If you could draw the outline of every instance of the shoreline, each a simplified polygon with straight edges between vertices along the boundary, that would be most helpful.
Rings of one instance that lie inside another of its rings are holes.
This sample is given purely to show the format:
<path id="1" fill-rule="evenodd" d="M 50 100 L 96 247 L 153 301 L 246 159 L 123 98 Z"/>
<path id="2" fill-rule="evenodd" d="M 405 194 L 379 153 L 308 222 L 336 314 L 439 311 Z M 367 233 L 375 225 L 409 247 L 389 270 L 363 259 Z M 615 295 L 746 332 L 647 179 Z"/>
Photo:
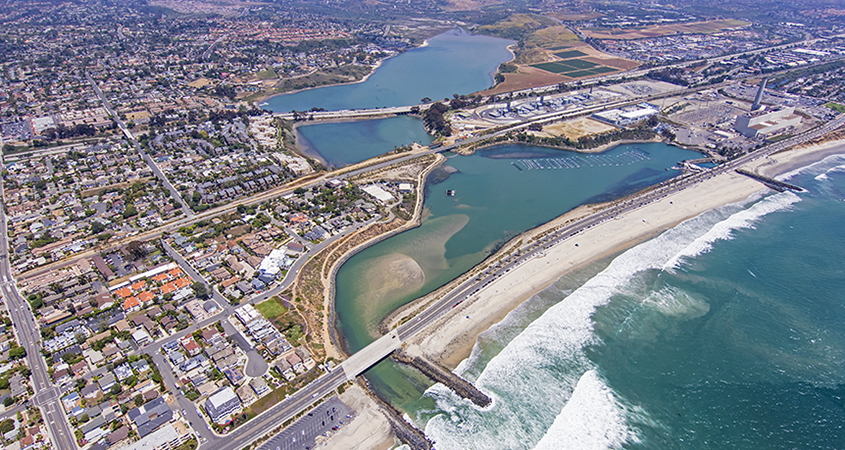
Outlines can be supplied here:
<path id="1" fill-rule="evenodd" d="M 405 52 L 400 52 L 378 61 L 374 65 L 370 66 L 372 70 L 359 80 L 345 82 L 318 86 L 314 86 L 278 93 L 274 93 L 270 95 L 263 95 L 251 101 L 250 103 L 255 103 L 258 107 L 262 103 L 268 103 L 273 98 L 285 95 L 290 95 L 310 90 L 334 86 L 352 85 L 365 82 L 374 74 L 376 70 L 382 66 L 382 63 Z M 308 76 L 319 71 L 318 69 L 317 71 L 297 77 L 288 78 L 284 80 L 292 80 L 294 79 Z M 271 111 L 274 113 L 280 113 L 277 111 Z"/>
<path id="2" fill-rule="evenodd" d="M 421 225 L 424 212 L 424 201 L 425 181 L 432 170 L 444 163 L 447 159 L 440 153 L 435 153 L 435 159 L 417 175 L 415 189 L 416 201 L 413 217 L 395 229 L 374 237 L 351 248 L 342 254 L 331 266 L 328 277 L 329 281 L 329 293 L 324 298 L 326 309 L 329 313 L 325 324 L 329 337 L 329 343 L 334 349 L 336 353 L 349 357 L 344 336 L 337 324 L 335 303 L 337 271 L 351 258 L 366 249 L 402 232 L 415 228 Z M 395 216 L 392 220 L 399 219 Z"/>
<path id="3" fill-rule="evenodd" d="M 377 61 L 374 65 L 370 66 L 371 70 L 364 77 L 359 80 L 320 86 L 315 86 L 279 93 L 275 93 L 268 96 L 262 96 L 252 101 L 258 105 L 261 103 L 269 102 L 270 99 L 280 96 L 294 94 L 310 90 L 334 86 L 352 85 L 365 82 L 387 61 L 404 53 L 417 49 L 427 47 L 429 44 L 429 40 L 425 39 L 421 45 L 415 47 L 411 47 L 382 59 Z"/>
<path id="4" fill-rule="evenodd" d="M 301 126 L 335 123 L 349 123 L 354 122 L 384 120 L 401 116 L 398 114 L 387 114 L 383 117 L 353 118 L 340 118 L 321 120 L 315 124 L 308 121 L 293 122 L 292 125 L 297 153 L 307 158 L 311 158 L 318 161 L 326 167 L 332 170 L 341 169 L 347 166 L 335 167 L 328 162 L 305 136 L 301 135 L 298 129 Z M 368 159 L 372 159 L 382 157 L 392 152 L 392 150 Z M 408 114 L 403 115 L 417 118 L 421 120 L 419 116 Z M 426 130 L 426 134 L 433 137 L 430 133 Z M 412 142 L 405 145 L 412 145 L 416 142 Z M 420 143 L 419 145 L 426 146 Z"/>
<path id="5" fill-rule="evenodd" d="M 491 283 L 440 320 L 426 332 L 407 342 L 409 353 L 425 356 L 451 369 L 455 368 L 471 354 L 479 335 L 500 321 L 523 302 L 548 287 L 565 274 L 606 257 L 617 254 L 651 238 L 658 234 L 702 213 L 728 204 L 744 201 L 754 194 L 767 189 L 764 185 L 747 177 L 731 172 L 715 177 L 621 217 L 587 230 L 547 250 L 547 256 L 533 259 Z M 601 209 L 601 204 L 580 207 L 516 237 L 498 252 L 465 274 L 429 295 L 401 307 L 383 319 L 382 328 L 390 329 L 406 317 L 493 261 L 514 244 L 523 241 L 585 214 L 591 209 Z M 771 176 L 782 175 L 836 154 L 845 154 L 845 139 L 782 153 L 748 164 L 746 168 Z"/>

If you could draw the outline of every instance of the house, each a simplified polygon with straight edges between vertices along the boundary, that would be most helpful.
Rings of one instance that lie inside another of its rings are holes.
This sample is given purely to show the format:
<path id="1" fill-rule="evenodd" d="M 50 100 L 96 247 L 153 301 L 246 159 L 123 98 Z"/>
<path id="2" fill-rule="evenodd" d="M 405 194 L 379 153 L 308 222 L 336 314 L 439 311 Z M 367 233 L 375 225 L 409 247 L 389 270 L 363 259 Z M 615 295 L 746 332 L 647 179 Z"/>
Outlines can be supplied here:
<path id="1" fill-rule="evenodd" d="M 246 385 L 240 387 L 235 391 L 243 407 L 247 407 L 253 403 L 258 399 L 250 387 Z"/>
<path id="2" fill-rule="evenodd" d="M 196 355 L 201 352 L 201 348 L 191 335 L 187 335 L 179 341 L 183 347 L 188 353 L 188 354 L 192 356 Z"/>
<path id="3" fill-rule="evenodd" d="M 97 381 L 97 383 L 103 392 L 108 392 L 115 385 L 116 381 L 115 375 L 109 372 L 101 376 Z"/>
<path id="4" fill-rule="evenodd" d="M 150 370 L 148 363 L 145 359 L 139 359 L 139 360 L 131 364 L 132 369 L 139 372 L 141 374 L 142 374 Z"/>
<path id="5" fill-rule="evenodd" d="M 79 406 L 81 402 L 81 398 L 77 392 L 72 392 L 61 399 L 63 405 L 66 411 L 72 411 L 75 407 Z"/>
<path id="6" fill-rule="evenodd" d="M 231 367 L 222 371 L 223 373 L 232 384 L 235 385 L 239 384 L 244 378 L 243 374 L 242 374 L 240 369 L 236 367 Z"/>
<path id="7" fill-rule="evenodd" d="M 134 375 L 127 362 L 123 364 L 114 368 L 114 373 L 116 377 L 120 382 Z"/>
<path id="8" fill-rule="evenodd" d="M 245 281 L 240 281 L 236 283 L 235 282 L 235 287 L 245 295 L 246 295 L 250 294 L 253 290 L 253 286 L 249 283 Z"/>
<path id="9" fill-rule="evenodd" d="M 260 378 L 255 378 L 249 382 L 249 385 L 253 390 L 258 398 L 262 397 L 266 394 L 270 392 L 270 389 L 267 384 L 263 378 L 259 377 Z"/>
<path id="10" fill-rule="evenodd" d="M 128 436 L 129 430 L 128 426 L 122 426 L 107 436 L 107 439 L 110 445 L 112 445 L 123 440 Z"/>
<path id="11" fill-rule="evenodd" d="M 224 338 L 221 333 L 215 329 L 208 328 L 202 331 L 202 337 L 205 342 L 209 345 L 214 345 L 219 342 Z"/>
<path id="12" fill-rule="evenodd" d="M 294 352 L 289 354 L 285 356 L 285 358 L 291 366 L 295 372 L 300 373 L 304 373 L 306 370 L 304 366 L 300 357 Z"/>
<path id="13" fill-rule="evenodd" d="M 92 383 L 83 387 L 79 392 L 82 397 L 89 400 L 97 398 L 100 394 L 102 392 L 100 388 L 97 383 Z"/>
<path id="14" fill-rule="evenodd" d="M 274 365 L 275 369 L 286 378 L 286 380 L 290 381 L 295 380 L 296 376 L 289 362 L 284 358 L 280 358 L 278 362 Z"/>
<path id="15" fill-rule="evenodd" d="M 54 384 L 60 384 L 58 385 L 64 384 L 70 381 L 71 377 L 68 368 L 64 368 L 54 372 L 53 376 L 53 380 Z"/>
<path id="16" fill-rule="evenodd" d="M 177 320 L 170 316 L 165 316 L 160 319 L 160 322 L 162 326 L 168 333 L 174 328 L 178 325 L 178 324 Z"/>
<path id="17" fill-rule="evenodd" d="M 303 364 L 307 369 L 313 368 L 315 364 L 311 355 L 308 351 L 303 348 L 303 346 L 300 346 L 295 349 L 295 354 L 299 357 Z"/>
<path id="18" fill-rule="evenodd" d="M 224 387 L 208 398 L 205 404 L 206 411 L 214 423 L 221 424 L 225 424 L 229 422 L 232 415 L 240 411 L 241 404 L 237 396 L 231 387 Z"/>
<path id="19" fill-rule="evenodd" d="M 148 332 L 144 329 L 140 329 L 132 333 L 132 337 L 135 343 L 140 347 L 142 347 L 150 343 L 152 340 Z"/>
<path id="20" fill-rule="evenodd" d="M 149 434 L 162 425 L 172 420 L 173 416 L 173 412 L 161 396 L 139 407 L 127 412 L 127 416 L 137 428 L 138 436 L 143 437 Z"/>

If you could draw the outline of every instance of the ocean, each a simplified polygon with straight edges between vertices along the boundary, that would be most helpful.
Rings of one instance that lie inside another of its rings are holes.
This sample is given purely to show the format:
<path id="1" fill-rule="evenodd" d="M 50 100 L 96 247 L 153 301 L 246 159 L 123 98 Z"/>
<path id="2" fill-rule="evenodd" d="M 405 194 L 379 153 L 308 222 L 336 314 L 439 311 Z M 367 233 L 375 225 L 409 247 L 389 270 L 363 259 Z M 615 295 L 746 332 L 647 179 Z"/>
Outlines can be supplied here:
<path id="1" fill-rule="evenodd" d="M 427 390 L 419 408 L 408 412 L 413 421 L 423 427 L 438 449 L 749 449 L 845 449 L 845 169 L 845 156 L 833 156 L 785 177 L 808 192 L 764 193 L 739 204 L 727 205 L 687 221 L 615 257 L 567 275 L 517 308 L 501 322 L 480 336 L 471 356 L 455 370 L 493 398 L 493 404 L 483 410 L 460 398 L 438 383 Z"/>

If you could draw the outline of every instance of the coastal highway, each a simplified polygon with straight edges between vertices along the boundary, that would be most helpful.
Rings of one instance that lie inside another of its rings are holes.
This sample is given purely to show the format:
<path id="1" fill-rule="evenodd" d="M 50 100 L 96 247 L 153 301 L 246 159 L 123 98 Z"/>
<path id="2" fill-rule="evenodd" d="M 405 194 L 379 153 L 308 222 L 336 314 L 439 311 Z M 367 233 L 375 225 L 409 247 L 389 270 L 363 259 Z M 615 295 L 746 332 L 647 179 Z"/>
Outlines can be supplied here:
<path id="1" fill-rule="evenodd" d="M 264 436 L 268 431 L 309 408 L 316 401 L 386 357 L 403 342 L 426 329 L 452 310 L 462 301 L 531 258 L 539 256 L 545 249 L 563 242 L 583 231 L 618 216 L 623 215 L 714 176 L 734 169 L 744 164 L 802 142 L 822 135 L 845 123 L 845 114 L 823 127 L 787 141 L 771 145 L 738 159 L 701 173 L 687 175 L 662 183 L 655 187 L 628 198 L 624 202 L 596 213 L 559 229 L 523 246 L 509 257 L 463 282 L 409 321 L 353 355 L 329 373 L 324 375 L 264 413 L 223 438 L 214 435 L 208 442 L 221 450 L 237 450 Z"/>
<path id="2" fill-rule="evenodd" d="M 787 140 L 764 147 L 745 156 L 708 170 L 675 178 L 627 198 L 623 202 L 595 213 L 522 246 L 508 257 L 477 275 L 464 281 L 415 317 L 353 355 L 329 373 L 322 376 L 292 396 L 229 435 L 230 443 L 224 443 L 220 450 L 236 450 L 267 432 L 261 428 L 274 426 L 303 411 L 319 398 L 356 376 L 387 356 L 402 343 L 426 329 L 455 308 L 459 303 L 529 259 L 539 256 L 546 249 L 570 239 L 585 230 L 622 215 L 720 174 L 733 170 L 747 163 L 823 135 L 845 124 L 845 115 L 841 115 L 824 126 Z"/>
<path id="3" fill-rule="evenodd" d="M 7 224 L 5 206 L 0 205 L 0 290 L 10 316 L 17 341 L 26 351 L 26 362 L 31 371 L 31 383 L 35 394 L 33 403 L 40 408 L 49 435 L 57 450 L 75 450 L 77 447 L 74 435 L 59 403 L 60 392 L 53 384 L 41 353 L 40 342 L 40 332 L 32 314 L 29 305 L 19 293 L 10 267 Z M 0 199 L 4 194 L 2 184 L 0 182 Z"/>
<path id="4" fill-rule="evenodd" d="M 134 240 L 147 240 L 157 238 L 163 234 L 199 220 L 208 219 L 234 211 L 240 205 L 253 205 L 288 194 L 298 187 L 308 189 L 331 179 L 343 179 L 352 177 L 427 154 L 447 152 L 468 144 L 472 144 L 496 137 L 512 131 L 519 131 L 526 128 L 533 123 L 542 124 L 593 113 L 605 109 L 619 107 L 679 94 L 676 91 L 657 95 L 639 97 L 631 100 L 618 100 L 586 107 L 581 109 L 556 112 L 536 116 L 524 121 L 512 124 L 497 132 L 486 135 L 478 136 L 432 150 L 404 155 L 384 161 L 376 162 L 365 162 L 346 167 L 309 178 L 297 180 L 285 185 L 247 197 L 242 198 L 197 214 L 191 212 L 184 217 L 165 224 L 157 228 L 119 239 L 113 239 L 107 247 L 96 247 L 85 250 L 61 261 L 57 261 L 21 274 L 22 279 L 71 264 L 80 259 L 90 257 L 108 248 L 115 248 Z M 716 89 L 733 81 L 686 90 L 690 92 L 703 89 Z M 135 139 L 127 128 L 119 121 L 120 128 L 128 138 Z M 104 104 L 110 106 L 95 83 L 91 80 L 94 87 Z M 177 192 L 177 197 L 184 211 L 189 209 Z M 387 109 L 366 110 L 383 114 Z M 153 162 L 151 168 L 161 173 Z M 398 109 L 409 109 L 413 107 L 399 107 Z M 333 114 L 336 112 L 322 112 L 322 114 Z M 358 113 L 365 110 L 349 110 Z M 142 150 L 138 147 L 141 154 L 146 156 Z M 162 180 L 167 180 L 162 173 Z"/>
<path id="5" fill-rule="evenodd" d="M 583 231 L 603 222 L 628 213 L 687 188 L 697 183 L 726 172 L 735 170 L 745 164 L 789 148 L 800 143 L 817 138 L 845 124 L 845 113 L 823 126 L 800 135 L 765 147 L 729 162 L 702 172 L 683 176 L 661 183 L 653 188 L 627 198 L 624 202 L 596 213 L 549 233 L 538 240 L 523 245 L 515 252 L 498 263 L 460 284 L 410 321 L 398 327 L 398 338 L 403 341 L 409 339 L 460 304 L 470 296 L 480 291 L 493 281 L 528 260 L 541 255 L 543 251 L 568 239 Z"/>

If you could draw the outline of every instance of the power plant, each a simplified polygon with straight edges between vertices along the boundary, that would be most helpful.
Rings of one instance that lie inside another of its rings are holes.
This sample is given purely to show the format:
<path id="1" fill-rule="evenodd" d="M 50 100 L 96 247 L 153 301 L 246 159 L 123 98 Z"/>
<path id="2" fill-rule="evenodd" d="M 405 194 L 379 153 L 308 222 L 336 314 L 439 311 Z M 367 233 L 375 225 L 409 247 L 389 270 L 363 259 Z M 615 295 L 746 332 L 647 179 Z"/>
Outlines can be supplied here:
<path id="1" fill-rule="evenodd" d="M 761 82 L 757 93 L 754 101 L 751 108 L 751 111 L 757 111 L 763 108 L 763 106 L 761 103 L 763 95 L 767 82 L 767 78 L 764 77 Z"/>

